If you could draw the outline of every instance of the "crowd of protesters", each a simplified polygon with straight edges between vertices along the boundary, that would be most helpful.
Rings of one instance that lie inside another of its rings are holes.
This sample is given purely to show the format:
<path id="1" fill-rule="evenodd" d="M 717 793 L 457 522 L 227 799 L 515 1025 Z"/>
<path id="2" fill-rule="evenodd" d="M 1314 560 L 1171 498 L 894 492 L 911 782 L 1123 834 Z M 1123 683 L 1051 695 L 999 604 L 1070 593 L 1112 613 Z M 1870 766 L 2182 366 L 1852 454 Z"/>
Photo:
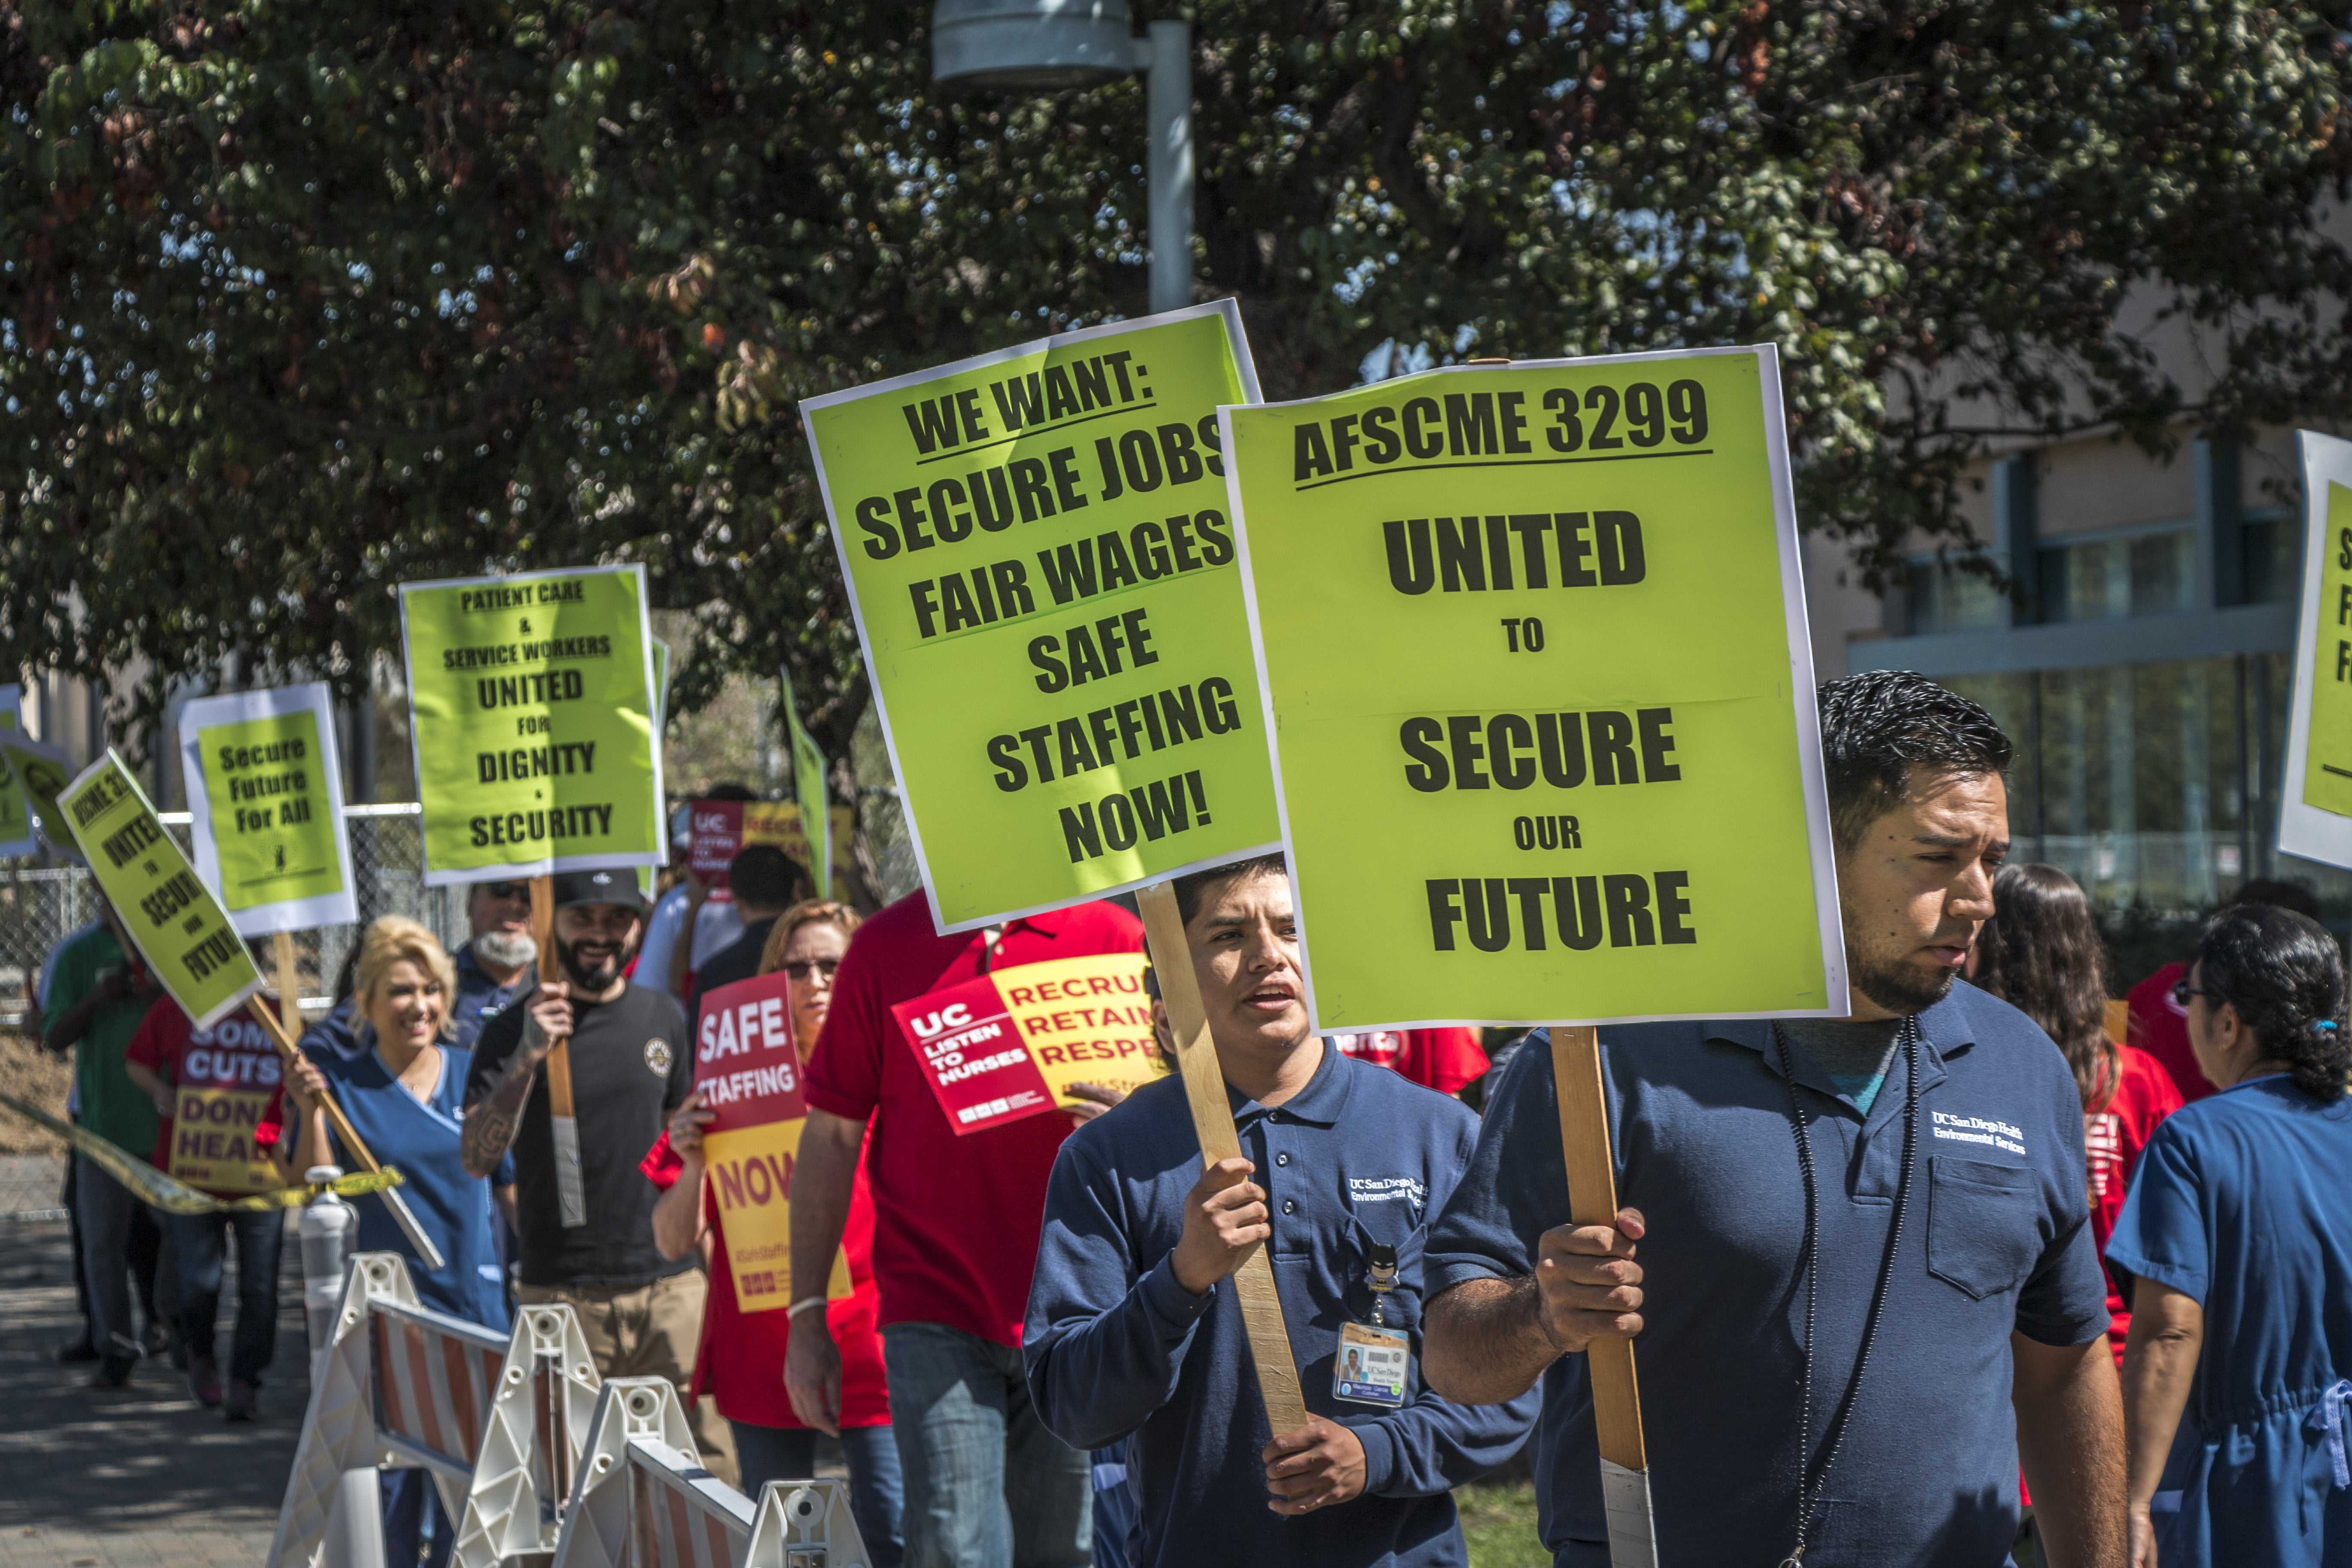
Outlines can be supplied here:
<path id="1" fill-rule="evenodd" d="M 284 1179 L 346 1159 L 320 1107 L 330 1088 L 443 1253 L 428 1271 L 379 1204 L 360 1201 L 360 1247 L 402 1253 L 426 1305 L 502 1330 L 517 1300 L 571 1304 L 604 1374 L 656 1373 L 679 1386 L 707 1465 L 747 1489 L 814 1471 L 822 1436 L 838 1442 L 871 1562 L 932 1568 L 1292 1563 L 1343 1568 L 1465 1563 L 1452 1490 L 1529 1450 L 1542 1539 L 1562 1568 L 1610 1561 L 1586 1345 L 1635 1336 L 1662 1562 L 2002 1564 L 2021 1534 L 2055 1568 L 2352 1563 L 2352 1067 L 2342 951 L 2300 886 L 2250 883 L 2210 920 L 2193 951 L 2133 988 L 2118 1030 L 2090 900 L 2061 869 L 2007 861 L 2006 739 L 1982 709 L 1920 678 L 1885 673 L 1822 688 L 1822 731 L 1849 975 L 1848 1016 L 1609 1026 L 1600 1041 L 1622 1208 L 1612 1225 L 1570 1226 L 1549 1038 L 1539 1030 L 1489 1056 L 1472 1029 L 1317 1036 L 1308 1020 L 1286 869 L 1278 857 L 1181 878 L 1176 898 L 1244 1154 L 1204 1169 L 1179 1079 L 960 1138 L 898 1035 L 892 1007 L 1001 967 L 1141 949 L 1135 916 L 1097 902 L 942 937 L 919 892 L 862 921 L 770 846 L 739 852 L 722 895 L 690 875 L 650 903 L 625 871 L 555 878 L 554 973 L 540 973 L 524 883 L 478 884 L 455 955 L 414 921 L 375 921 L 291 1073 L 241 1019 L 197 1031 L 143 973 L 110 914 L 58 948 L 41 983 L 47 1044 L 73 1055 L 79 1123 L 124 1149 L 167 1163 L 173 1093 L 197 1067 L 278 1089 L 260 1134 Z M 114 1177 L 79 1156 L 68 1179 L 89 1334 L 63 1350 L 109 1388 L 169 1352 L 199 1401 L 247 1420 L 274 1352 L 279 1217 L 154 1219 Z M 793 1183 L 790 1305 L 752 1313 L 737 1301 L 706 1168 L 691 1023 L 716 987 L 782 972 L 809 1102 Z M 1271 1430 L 1232 1279 L 1258 1247 L 1270 1255 L 1309 1418 Z M 389 1563 L 446 1562 L 452 1527 L 420 1471 L 392 1471 L 383 1491 Z M 557 1144 L 544 1064 L 566 1042 L 580 1161 Z M 223 1368 L 215 1327 L 233 1240 L 237 1322 Z"/>

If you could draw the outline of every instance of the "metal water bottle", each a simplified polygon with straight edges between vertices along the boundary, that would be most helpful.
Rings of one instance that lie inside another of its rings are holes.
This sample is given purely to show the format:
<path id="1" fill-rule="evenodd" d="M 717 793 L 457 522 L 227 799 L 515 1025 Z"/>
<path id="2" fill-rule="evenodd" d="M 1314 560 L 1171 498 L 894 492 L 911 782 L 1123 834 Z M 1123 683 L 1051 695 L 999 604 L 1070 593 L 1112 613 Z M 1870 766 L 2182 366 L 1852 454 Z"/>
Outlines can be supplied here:
<path id="1" fill-rule="evenodd" d="M 331 1342 L 336 1315 L 343 1292 L 345 1268 L 357 1220 L 356 1211 L 331 1190 L 320 1192 L 301 1210 L 299 1229 L 304 1280 L 304 1298 L 313 1381 L 320 1375 L 320 1362 Z M 314 1185 L 332 1182 L 343 1174 L 339 1166 L 320 1164 L 306 1171 L 305 1181 Z"/>

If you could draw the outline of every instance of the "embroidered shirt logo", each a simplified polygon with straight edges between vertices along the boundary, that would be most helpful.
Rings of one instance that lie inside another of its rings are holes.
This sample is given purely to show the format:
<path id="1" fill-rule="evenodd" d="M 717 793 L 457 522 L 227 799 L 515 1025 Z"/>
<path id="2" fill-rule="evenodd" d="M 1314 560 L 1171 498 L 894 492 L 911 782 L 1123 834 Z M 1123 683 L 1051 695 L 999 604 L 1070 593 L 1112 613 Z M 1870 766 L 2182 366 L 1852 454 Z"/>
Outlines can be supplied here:
<path id="1" fill-rule="evenodd" d="M 1391 1176 L 1373 1178 L 1348 1178 L 1348 1189 L 1350 1201 L 1358 1205 L 1395 1201 L 1407 1201 L 1414 1210 L 1419 1211 L 1425 1204 L 1426 1189 L 1421 1181 L 1407 1176 Z"/>
<path id="2" fill-rule="evenodd" d="M 648 1039 L 645 1048 L 645 1060 L 649 1069 L 657 1076 L 667 1076 L 674 1060 L 671 1048 L 667 1041 L 659 1037 Z"/>
<path id="3" fill-rule="evenodd" d="M 1993 1147 L 2022 1157 L 2025 1153 L 2021 1129 L 2012 1124 L 1990 1119 L 1934 1110 L 1931 1114 L 1933 1137 Z"/>

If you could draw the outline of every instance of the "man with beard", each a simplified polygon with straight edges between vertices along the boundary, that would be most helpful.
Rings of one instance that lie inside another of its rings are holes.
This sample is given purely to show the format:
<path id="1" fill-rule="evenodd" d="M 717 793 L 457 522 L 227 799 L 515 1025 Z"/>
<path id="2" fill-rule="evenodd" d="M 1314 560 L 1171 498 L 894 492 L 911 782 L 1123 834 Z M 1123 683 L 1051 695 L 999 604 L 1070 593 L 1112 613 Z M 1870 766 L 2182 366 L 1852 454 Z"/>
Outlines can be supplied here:
<path id="1" fill-rule="evenodd" d="M 555 876 L 553 937 L 562 973 L 484 1026 L 466 1086 L 462 1155 L 467 1172 L 487 1176 L 511 1149 L 515 1158 L 520 1246 L 519 1299 L 527 1305 L 562 1301 L 575 1309 L 601 1374 L 668 1377 L 687 1401 L 707 1466 L 730 1474 L 732 1448 L 721 1420 L 687 1396 L 708 1284 L 693 1254 L 666 1261 L 655 1243 L 651 1216 L 659 1193 L 639 1174 L 638 1162 L 664 1131 L 668 1116 L 692 1091 L 693 1058 L 685 1019 L 676 998 L 623 977 L 643 935 L 646 907 L 632 872 L 599 870 Z M 550 1100 L 540 1070 L 557 1040 L 566 1040 L 580 1151 L 584 1223 L 565 1225 Z"/>
<path id="2" fill-rule="evenodd" d="M 2105 1342 L 2105 1289 L 2089 1227 L 2080 1100 L 2063 1056 L 2024 1015 L 1958 979 L 2007 849 L 2006 738 L 1980 707 L 1914 674 L 1878 671 L 1822 688 L 1821 730 L 1849 977 L 1850 1018 L 1659 1023 L 1601 1030 L 1604 1087 L 1622 1206 L 1612 1226 L 1571 1226 L 1549 1050 L 1519 1051 L 1496 1086 L 1472 1164 L 1431 1228 L 1424 1375 L 1448 1399 L 1491 1403 L 1543 1385 L 1535 1458 L 1541 1534 L 1559 1568 L 1603 1568 L 1610 1559 L 1585 1346 L 1597 1338 L 1635 1336 L 1659 1561 L 1665 1567 L 1794 1561 L 1987 1568 L 2004 1563 L 2017 1529 L 2019 1466 L 2030 1482 L 2044 1561 L 2054 1568 L 2121 1568 L 2125 1549 L 2120 1393 Z M 1778 918 L 1752 909 L 1722 920 Z"/>
<path id="3" fill-rule="evenodd" d="M 485 1025 L 511 1005 L 525 990 L 526 973 L 535 963 L 536 949 L 530 929 L 529 883 L 519 879 L 475 882 L 469 886 L 467 907 L 471 939 L 451 954 L 457 983 L 456 994 L 449 1003 L 450 1043 L 460 1049 L 473 1049 Z M 301 1043 L 306 1049 L 323 1046 L 347 1059 L 359 1054 L 353 997 L 342 996 L 330 1013 L 304 1033 Z"/>

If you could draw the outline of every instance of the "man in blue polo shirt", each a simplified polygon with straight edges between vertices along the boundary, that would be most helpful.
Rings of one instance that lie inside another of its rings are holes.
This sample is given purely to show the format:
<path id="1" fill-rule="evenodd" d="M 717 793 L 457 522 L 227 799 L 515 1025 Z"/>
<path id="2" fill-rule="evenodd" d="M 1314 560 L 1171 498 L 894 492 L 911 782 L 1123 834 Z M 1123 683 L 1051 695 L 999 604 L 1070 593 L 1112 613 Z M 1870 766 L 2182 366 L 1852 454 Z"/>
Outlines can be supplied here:
<path id="1" fill-rule="evenodd" d="M 1428 1568 L 1467 1562 L 1450 1489 L 1509 1458 L 1536 1415 L 1533 1395 L 1493 1405 L 1450 1405 L 1417 1376 L 1423 1222 L 1460 1176 L 1476 1138 L 1475 1117 L 1457 1102 L 1324 1046 L 1305 1010 L 1289 883 L 1278 855 L 1179 879 L 1175 890 L 1245 1158 L 1226 1159 L 1205 1171 L 1180 1079 L 1152 1084 L 1069 1135 L 1053 1170 L 1023 1342 L 1029 1391 L 1046 1426 L 1080 1449 L 1123 1443 L 1141 1515 L 1126 1550 L 1137 1566 L 1278 1563 L 1315 1568 Z M 1295 1432 L 1270 1432 L 1231 1275 L 1259 1244 L 1269 1247 L 1310 1420 Z"/>
<path id="2" fill-rule="evenodd" d="M 1426 1374 L 1460 1401 L 1509 1399 L 1542 1381 L 1536 1460 L 1541 1532 L 1559 1568 L 1609 1564 L 1585 1348 L 1596 1337 L 1635 1335 L 1659 1558 L 1664 1568 L 1784 1562 L 1998 1568 L 2016 1534 L 2021 1458 L 2051 1568 L 2120 1568 L 2124 1559 L 2121 1415 L 2098 1264 L 2089 1231 L 2080 1100 L 2064 1059 L 2020 1012 L 1957 979 L 1991 904 L 1991 876 L 2007 851 L 2006 739 L 1981 708 L 1916 675 L 1883 671 L 1825 685 L 1819 702 L 1851 993 L 1851 1019 L 1651 1024 L 1602 1030 L 1604 1079 L 1623 1208 L 1613 1226 L 1570 1227 L 1549 1050 L 1519 1051 L 1495 1089 L 1472 1165 L 1431 1228 Z"/>

